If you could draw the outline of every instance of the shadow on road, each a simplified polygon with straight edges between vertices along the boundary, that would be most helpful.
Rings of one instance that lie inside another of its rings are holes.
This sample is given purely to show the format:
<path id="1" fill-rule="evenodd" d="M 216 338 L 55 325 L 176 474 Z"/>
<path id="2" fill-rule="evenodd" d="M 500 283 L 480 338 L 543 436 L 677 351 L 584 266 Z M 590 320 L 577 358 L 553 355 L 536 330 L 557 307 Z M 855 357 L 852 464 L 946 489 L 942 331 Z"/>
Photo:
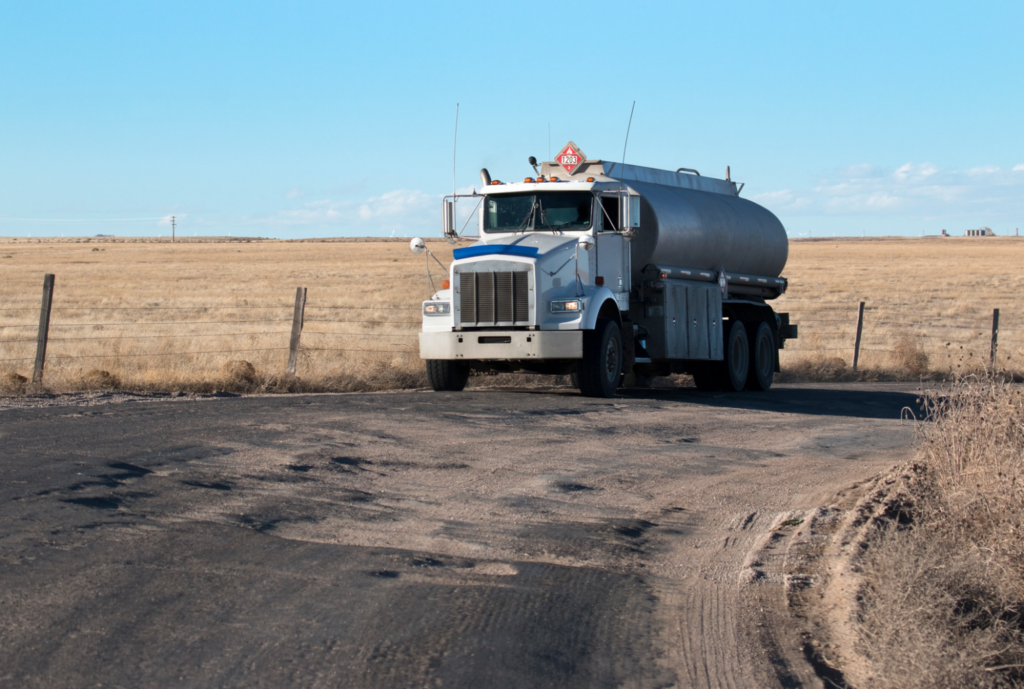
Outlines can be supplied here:
<path id="1" fill-rule="evenodd" d="M 887 390 L 855 384 L 839 385 L 825 387 L 773 387 L 769 392 L 744 392 L 740 393 L 702 392 L 694 388 L 660 389 L 620 389 L 615 399 L 646 400 L 692 404 L 710 407 L 755 410 L 798 414 L 876 419 L 921 419 L 923 414 L 919 393 L 906 389 Z M 579 392 L 567 390 L 502 388 L 503 392 L 579 397 Z"/>
<path id="2" fill-rule="evenodd" d="M 877 419 L 912 418 L 923 418 L 922 408 L 917 393 L 900 390 L 889 390 L 846 388 L 836 386 L 832 388 L 774 388 L 767 392 L 719 393 L 702 392 L 695 389 L 659 390 L 647 390 L 631 389 L 620 391 L 622 397 L 638 399 L 662 399 L 714 407 L 757 410 L 798 414 L 852 417 Z"/>

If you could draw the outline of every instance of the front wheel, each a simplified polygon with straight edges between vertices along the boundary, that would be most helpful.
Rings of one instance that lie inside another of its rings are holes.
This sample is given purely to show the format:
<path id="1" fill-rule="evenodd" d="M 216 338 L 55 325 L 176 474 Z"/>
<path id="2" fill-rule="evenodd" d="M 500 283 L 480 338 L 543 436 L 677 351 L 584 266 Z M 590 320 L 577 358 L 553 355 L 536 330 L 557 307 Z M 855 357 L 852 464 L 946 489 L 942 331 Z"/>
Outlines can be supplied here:
<path id="1" fill-rule="evenodd" d="M 444 360 L 425 360 L 428 381 L 434 391 L 463 391 L 468 381 L 470 370 L 468 365 L 462 361 Z"/>
<path id="2" fill-rule="evenodd" d="M 585 396 L 609 398 L 613 397 L 620 383 L 623 360 L 623 348 L 620 328 L 613 320 L 599 319 L 594 330 L 584 332 L 583 357 L 577 364 L 576 376 L 581 393 Z"/>

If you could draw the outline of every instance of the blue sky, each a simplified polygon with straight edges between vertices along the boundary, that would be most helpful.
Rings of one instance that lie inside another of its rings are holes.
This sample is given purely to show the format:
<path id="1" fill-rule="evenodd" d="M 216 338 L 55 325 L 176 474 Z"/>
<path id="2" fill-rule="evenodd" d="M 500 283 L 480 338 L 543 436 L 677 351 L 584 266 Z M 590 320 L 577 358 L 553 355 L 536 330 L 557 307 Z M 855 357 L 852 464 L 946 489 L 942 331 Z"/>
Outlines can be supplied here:
<path id="1" fill-rule="evenodd" d="M 519 3 L 20 2 L 1 0 L 0 22 L 0 235 L 166 235 L 166 217 L 175 214 L 181 234 L 289 237 L 440 234 L 440 196 L 451 189 L 455 103 L 460 103 L 456 186 L 472 188 L 485 165 L 497 179 L 529 175 L 528 155 L 544 158 L 571 138 L 591 157 L 620 160 L 631 103 L 636 103 L 626 162 L 672 169 L 683 166 L 722 177 L 727 164 L 746 195 L 777 213 L 792 236 L 930 234 L 989 225 L 1002 235 L 1024 224 L 1024 3 L 825 2 Z"/>

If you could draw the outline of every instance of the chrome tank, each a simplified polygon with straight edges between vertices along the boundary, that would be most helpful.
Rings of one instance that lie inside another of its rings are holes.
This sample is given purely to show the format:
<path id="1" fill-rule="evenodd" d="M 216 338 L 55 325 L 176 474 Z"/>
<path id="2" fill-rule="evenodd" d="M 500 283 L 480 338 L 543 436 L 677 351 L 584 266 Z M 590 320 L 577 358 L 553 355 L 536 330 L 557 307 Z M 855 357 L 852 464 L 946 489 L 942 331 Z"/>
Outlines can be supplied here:
<path id="1" fill-rule="evenodd" d="M 632 271 L 636 280 L 645 266 L 652 264 L 696 269 L 719 270 L 770 277 L 780 277 L 788 257 L 788 239 L 782 224 L 773 213 L 753 202 L 736 196 L 639 181 L 627 180 L 625 184 L 642 195 L 639 232 L 631 243 Z"/>

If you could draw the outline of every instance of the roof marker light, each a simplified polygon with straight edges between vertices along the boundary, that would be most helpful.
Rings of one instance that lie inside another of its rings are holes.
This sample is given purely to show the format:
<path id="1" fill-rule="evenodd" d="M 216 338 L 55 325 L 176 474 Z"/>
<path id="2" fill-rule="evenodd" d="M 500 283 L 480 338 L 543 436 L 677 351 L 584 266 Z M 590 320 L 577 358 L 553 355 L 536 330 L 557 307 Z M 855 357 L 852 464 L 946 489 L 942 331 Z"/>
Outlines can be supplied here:
<path id="1" fill-rule="evenodd" d="M 585 179 L 587 180 L 585 181 L 590 182 L 594 182 L 595 180 L 595 178 L 591 177 L 589 177 Z"/>
<path id="2" fill-rule="evenodd" d="M 499 185 L 502 183 L 498 180 L 492 180 L 490 184 L 493 185 Z"/>
<path id="3" fill-rule="evenodd" d="M 550 177 L 549 180 L 551 182 L 558 182 L 560 178 L 556 177 Z"/>
<path id="4" fill-rule="evenodd" d="M 533 178 L 527 177 L 524 179 L 524 183 L 533 183 L 535 180 Z"/>

